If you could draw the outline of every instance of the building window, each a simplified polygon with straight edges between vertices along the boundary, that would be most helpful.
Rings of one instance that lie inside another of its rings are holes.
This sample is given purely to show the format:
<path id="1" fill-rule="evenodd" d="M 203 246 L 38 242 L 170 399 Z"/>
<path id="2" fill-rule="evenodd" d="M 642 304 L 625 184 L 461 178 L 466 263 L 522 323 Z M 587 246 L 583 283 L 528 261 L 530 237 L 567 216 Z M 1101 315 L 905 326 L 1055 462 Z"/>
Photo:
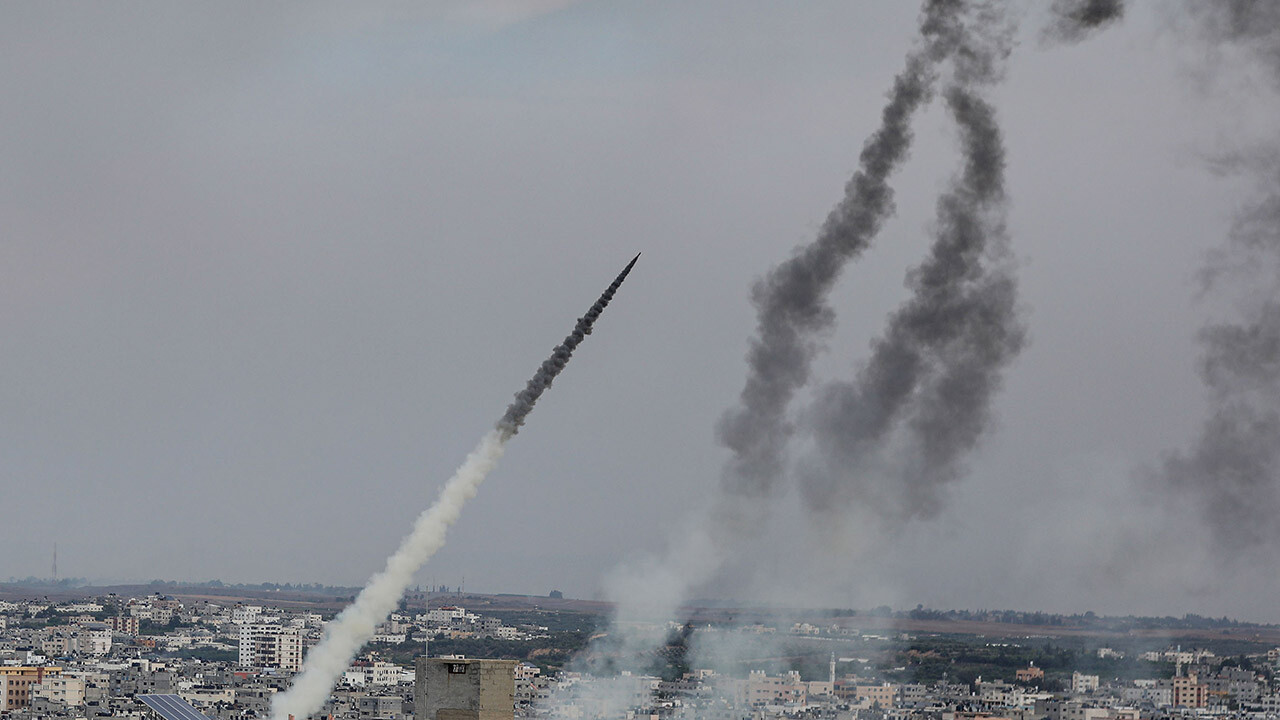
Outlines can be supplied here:
<path id="1" fill-rule="evenodd" d="M 450 663 L 448 666 L 448 674 L 466 674 L 467 670 L 467 664 L 463 663 Z"/>

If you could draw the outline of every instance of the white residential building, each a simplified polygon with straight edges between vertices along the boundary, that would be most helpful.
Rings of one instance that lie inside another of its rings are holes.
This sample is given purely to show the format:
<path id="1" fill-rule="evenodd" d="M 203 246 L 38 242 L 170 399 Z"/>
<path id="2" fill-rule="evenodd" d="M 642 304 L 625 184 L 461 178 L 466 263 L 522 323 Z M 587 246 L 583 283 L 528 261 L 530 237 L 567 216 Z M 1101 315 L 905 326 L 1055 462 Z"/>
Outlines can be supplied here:
<path id="1" fill-rule="evenodd" d="M 355 686 L 388 686 L 400 684 L 404 677 L 404 670 L 398 665 L 382 661 L 376 661 L 368 664 L 358 664 L 344 673 L 344 681 Z"/>
<path id="2" fill-rule="evenodd" d="M 1100 679 L 1098 675 L 1088 675 L 1077 672 L 1073 672 L 1071 689 L 1073 693 L 1087 693 L 1097 691 Z"/>
<path id="3" fill-rule="evenodd" d="M 806 698 L 807 688 L 796 671 L 789 671 L 781 675 L 769 676 L 764 671 L 754 670 L 749 673 L 746 685 L 746 701 L 753 706 L 774 705 L 803 702 Z"/>
<path id="4" fill-rule="evenodd" d="M 57 608 L 57 612 L 66 614 L 75 613 L 95 613 L 102 612 L 104 608 L 101 604 L 94 602 L 85 602 L 61 606 Z"/>
<path id="5" fill-rule="evenodd" d="M 442 607 L 430 610 L 426 614 L 425 621 L 430 625 L 449 625 L 457 621 L 462 621 L 466 619 L 467 614 L 464 608 L 452 606 L 442 606 Z"/>
<path id="6" fill-rule="evenodd" d="M 153 608 L 148 604 L 139 604 L 131 604 L 128 609 L 131 616 L 139 619 L 140 620 L 152 620 L 153 616 Z"/>
<path id="7" fill-rule="evenodd" d="M 382 661 L 374 661 L 367 669 L 367 674 L 368 680 L 371 685 L 383 686 L 395 685 L 399 683 L 403 672 L 401 667 L 395 664 Z"/>
<path id="8" fill-rule="evenodd" d="M 78 630 L 76 638 L 78 652 L 98 656 L 105 655 L 110 652 L 112 645 L 112 629 L 104 623 L 89 623 L 84 625 Z"/>
<path id="9" fill-rule="evenodd" d="M 43 698 L 55 703 L 69 707 L 76 707 L 84 704 L 85 698 L 85 682 L 83 678 L 71 676 L 55 676 L 43 678 L 42 682 L 31 686 L 31 697 L 36 698 Z"/>
<path id="10" fill-rule="evenodd" d="M 299 628 L 263 623 L 241 625 L 239 641 L 239 665 L 247 667 L 272 667 L 295 672 L 300 669 L 302 662 L 302 644 L 301 633 Z"/>
<path id="11" fill-rule="evenodd" d="M 238 606 L 232 612 L 232 623 L 243 626 L 257 622 L 258 618 L 262 613 L 263 608 L 260 606 Z"/>

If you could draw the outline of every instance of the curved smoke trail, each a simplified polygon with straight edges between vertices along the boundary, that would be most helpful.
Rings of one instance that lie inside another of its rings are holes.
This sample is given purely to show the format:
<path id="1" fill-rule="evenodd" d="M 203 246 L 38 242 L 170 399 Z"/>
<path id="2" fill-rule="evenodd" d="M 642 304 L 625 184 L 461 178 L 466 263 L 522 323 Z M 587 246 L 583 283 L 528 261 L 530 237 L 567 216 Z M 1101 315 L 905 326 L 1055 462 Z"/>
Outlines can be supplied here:
<path id="1" fill-rule="evenodd" d="M 912 138 L 910 120 L 931 96 L 937 65 L 952 52 L 963 31 L 959 17 L 967 4 L 960 0 L 925 0 L 920 28 L 923 45 L 908 56 L 906 68 L 895 79 L 888 103 L 882 111 L 882 125 L 863 146 L 858 170 L 847 184 L 845 196 L 831 212 L 816 239 L 758 281 L 752 291 L 752 300 L 757 310 L 757 329 L 748 349 L 748 376 L 737 407 L 725 413 L 717 427 L 718 438 L 734 454 L 724 472 L 724 489 L 733 495 L 767 496 L 783 473 L 784 449 L 793 430 L 786 421 L 787 408 L 796 392 L 807 384 L 819 337 L 834 323 L 834 312 L 826 301 L 845 264 L 866 249 L 894 208 L 888 177 L 905 161 Z"/>
<path id="2" fill-rule="evenodd" d="M 976 445 L 989 422 L 991 401 L 1001 382 L 1003 370 L 1022 348 L 1026 335 L 1017 313 L 1017 286 L 1005 231 L 1004 146 L 994 107 L 984 96 L 984 90 L 1000 81 L 1012 29 L 995 20 L 983 24 L 987 31 L 970 33 L 957 56 L 955 77 L 942 94 L 948 110 L 960 131 L 965 167 L 938 202 L 936 237 L 928 258 L 907 276 L 912 296 L 890 316 L 886 331 L 873 343 L 872 355 L 852 382 L 830 382 L 819 392 L 807 427 L 814 435 L 819 456 L 800 477 L 802 494 L 812 511 L 839 511 L 855 500 L 902 518 L 934 516 L 941 507 L 941 488 L 960 474 L 962 457 Z M 901 467 L 886 474 L 867 470 L 868 457 L 882 455 L 887 437 L 901 428 L 905 446 Z"/>
<path id="3" fill-rule="evenodd" d="M 723 474 L 722 485 L 707 516 L 693 518 L 663 556 L 610 577 L 610 594 L 617 602 L 611 631 L 593 642 L 577 662 L 586 669 L 645 661 L 664 640 L 664 634 L 651 635 L 634 629 L 636 619 L 673 618 L 693 585 L 706 580 L 732 560 L 744 537 L 759 530 L 758 519 L 784 474 L 785 450 L 793 431 L 786 417 L 793 396 L 808 383 L 812 362 L 820 347 L 821 336 L 835 322 L 828 298 L 844 266 L 867 248 L 894 209 L 890 176 L 905 162 L 912 141 L 911 122 L 932 97 L 941 65 L 965 49 L 982 4 L 966 0 L 923 0 L 917 46 L 907 55 L 905 67 L 894 79 L 878 128 L 862 147 L 858 169 L 846 185 L 844 197 L 830 213 L 816 239 L 770 271 L 751 291 L 757 314 L 757 327 L 747 354 L 748 374 L 737 405 L 724 414 L 716 428 L 720 442 L 733 452 Z"/>
<path id="4" fill-rule="evenodd" d="M 516 434 L 537 401 L 567 364 L 575 348 L 591 333 L 593 324 L 608 304 L 638 259 L 638 254 L 615 279 L 583 317 L 579 318 L 573 330 L 542 364 L 491 431 L 486 434 L 441 491 L 436 501 L 417 518 L 411 532 L 387 561 L 384 569 L 373 576 L 354 601 L 326 626 L 323 639 L 308 655 L 302 671 L 296 676 L 290 689 L 273 698 L 271 720 L 306 717 L 322 708 L 339 676 L 348 668 L 356 653 L 374 634 L 376 626 L 390 614 L 420 567 L 444 545 L 448 529 L 457 519 L 465 503 L 475 495 L 479 485 L 494 467 L 504 452 L 506 442 Z"/>

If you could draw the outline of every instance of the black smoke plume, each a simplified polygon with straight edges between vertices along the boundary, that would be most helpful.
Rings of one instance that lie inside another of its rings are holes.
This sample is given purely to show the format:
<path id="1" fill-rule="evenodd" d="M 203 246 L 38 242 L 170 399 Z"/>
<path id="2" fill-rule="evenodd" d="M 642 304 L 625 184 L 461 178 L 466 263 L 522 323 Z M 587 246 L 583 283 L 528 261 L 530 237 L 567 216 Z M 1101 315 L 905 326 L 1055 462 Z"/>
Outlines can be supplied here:
<path id="1" fill-rule="evenodd" d="M 1246 551 L 1274 546 L 1280 539 L 1276 518 L 1280 513 L 1280 146 L 1273 144 L 1256 152 L 1219 159 L 1219 170 L 1252 177 L 1257 187 L 1256 199 L 1237 215 L 1227 241 L 1213 253 L 1203 275 L 1208 289 L 1230 295 L 1240 311 L 1235 319 L 1208 325 L 1201 332 L 1201 373 L 1208 395 L 1208 415 L 1192 448 L 1168 457 L 1160 471 L 1152 473 L 1155 488 L 1195 507 L 1209 530 L 1215 554 L 1228 561 Z M 1220 2 L 1188 2 L 1184 4 L 1198 31 L 1209 43 L 1243 50 L 1280 92 L 1280 4 L 1271 0 L 1227 0 Z"/>
<path id="2" fill-rule="evenodd" d="M 1094 32 L 1121 20 L 1124 13 L 1124 0 L 1054 0 L 1049 10 L 1053 17 L 1042 33 L 1042 40 L 1047 43 L 1058 42 L 1073 43 L 1078 42 Z"/>
<path id="3" fill-rule="evenodd" d="M 935 240 L 928 258 L 907 276 L 912 297 L 890 316 L 885 333 L 873 343 L 872 354 L 852 382 L 831 382 L 822 389 L 808 418 L 819 456 L 801 475 L 802 492 L 811 509 L 835 509 L 856 498 L 905 517 L 933 515 L 940 507 L 940 489 L 961 472 L 960 459 L 977 444 L 989 421 L 991 400 L 999 387 L 1004 369 L 1022 348 L 1026 334 L 1017 312 L 1017 294 L 1005 225 L 1004 146 L 993 106 L 982 93 L 999 80 L 1010 41 L 998 18 L 983 18 L 986 34 L 975 27 L 957 53 L 955 78 L 943 94 L 949 112 L 959 128 L 965 167 L 938 202 Z M 885 472 L 884 447 L 894 430 L 901 431 L 902 458 L 894 471 Z"/>
<path id="4" fill-rule="evenodd" d="M 918 393 L 930 407 L 944 408 L 959 396 L 983 396 L 996 386 L 990 372 L 1002 364 L 985 351 L 996 328 L 1020 339 L 1020 329 L 1002 312 L 1012 312 L 1013 284 L 994 267 L 1004 238 L 998 208 L 1002 200 L 1003 149 L 990 107 L 973 88 L 998 79 L 1007 36 L 989 9 L 995 4 L 973 0 L 924 0 L 918 45 L 907 57 L 905 69 L 895 78 L 879 127 L 863 146 L 858 169 L 845 187 L 845 196 L 827 218 L 817 238 L 772 270 L 753 287 L 752 299 L 757 312 L 757 328 L 748 350 L 748 376 L 737 406 L 725 413 L 717 427 L 720 441 L 733 452 L 708 515 L 683 529 L 664 555 L 621 572 L 610 582 L 618 613 L 609 631 L 594 639 L 580 660 L 584 669 L 641 669 L 658 656 L 666 635 L 646 630 L 653 618 L 683 619 L 681 605 L 701 583 L 734 577 L 737 563 L 750 575 L 762 570 L 743 542 L 759 531 L 774 504 L 767 501 L 784 475 L 784 451 L 794 431 L 786 415 L 795 392 L 809 383 L 812 360 L 835 316 L 827 298 L 843 267 L 866 248 L 894 209 L 888 179 L 907 158 L 914 115 L 930 100 L 942 69 L 951 61 L 956 69 L 945 101 L 964 129 L 966 147 L 973 154 L 963 174 L 965 181 L 947 216 L 979 224 L 938 244 L 936 269 L 922 268 L 912 278 L 920 287 L 953 286 L 954 305 L 970 323 L 959 329 L 958 338 L 940 351 L 948 371 L 931 373 L 931 382 Z M 929 458 L 929 467 L 954 466 L 948 458 L 968 442 L 969 433 L 941 434 L 920 450 Z M 919 412 L 921 425 L 942 420 L 942 413 Z M 1015 351 L 1020 342 L 1004 342 L 1004 352 Z M 970 405 L 985 414 L 985 403 L 975 400 Z M 990 208 L 973 207 L 987 197 Z M 954 268 L 963 278 L 946 277 Z M 980 199 L 958 196 L 974 192 Z"/>
<path id="5" fill-rule="evenodd" d="M 592 332 L 592 326 L 606 307 L 639 258 L 638 253 L 608 287 L 586 313 L 578 319 L 572 332 L 557 346 L 553 349 L 550 357 L 542 363 L 524 389 L 517 393 L 514 400 L 496 426 L 505 439 L 515 435 L 543 392 L 552 385 L 555 378 L 565 367 L 577 346 Z"/>
<path id="6" fill-rule="evenodd" d="M 863 146 L 857 171 L 846 186 L 845 196 L 827 218 L 817 238 L 759 280 L 751 292 L 757 315 L 757 329 L 747 352 L 748 376 L 737 407 L 726 412 L 717 426 L 719 440 L 734 453 L 722 478 L 728 493 L 753 497 L 768 495 L 783 472 L 785 446 L 793 431 L 785 416 L 794 393 L 808 382 L 812 360 L 818 349 L 821 335 L 833 325 L 834 312 L 826 300 L 845 263 L 864 251 L 894 209 L 888 178 L 905 160 L 912 139 L 910 123 L 917 110 L 930 98 L 938 64 L 950 54 L 961 32 L 960 15 L 968 4 L 959 0 L 925 0 L 920 28 L 922 46 L 907 57 L 907 67 L 896 77 L 878 129 Z"/>
<path id="7" fill-rule="evenodd" d="M 1280 370 L 1275 366 L 1280 353 L 1280 306 L 1271 302 L 1259 309 L 1256 319 L 1206 328 L 1201 337 L 1206 353 L 1203 363 L 1203 373 L 1210 396 L 1210 413 L 1192 450 L 1166 460 L 1163 477 L 1168 487 L 1181 497 L 1193 499 L 1211 533 L 1215 550 L 1228 559 L 1245 550 L 1275 542 L 1280 536 L 1274 519 L 1280 511 L 1280 420 L 1276 400 Z"/>
<path id="8" fill-rule="evenodd" d="M 1207 2 L 1199 0 L 1184 0 L 1184 5 L 1200 31 L 1208 41 L 1215 43 L 1229 43 L 1244 49 L 1270 73 L 1270 79 L 1280 87 L 1280 4 L 1272 0 L 1214 0 Z"/>
<path id="9" fill-rule="evenodd" d="M 1265 196 L 1237 218 L 1230 239 L 1214 256 L 1209 280 L 1211 289 L 1221 288 L 1240 296 L 1241 314 L 1235 320 L 1211 324 L 1201 331 L 1201 373 L 1208 395 L 1209 414 L 1191 450 L 1168 457 L 1159 476 L 1178 499 L 1192 501 L 1210 531 L 1215 551 L 1225 558 L 1236 557 L 1240 552 L 1280 542 L 1280 528 L 1274 520 L 1280 512 L 1280 273 L 1280 163 L 1276 163 L 1262 175 L 1270 187 Z"/>

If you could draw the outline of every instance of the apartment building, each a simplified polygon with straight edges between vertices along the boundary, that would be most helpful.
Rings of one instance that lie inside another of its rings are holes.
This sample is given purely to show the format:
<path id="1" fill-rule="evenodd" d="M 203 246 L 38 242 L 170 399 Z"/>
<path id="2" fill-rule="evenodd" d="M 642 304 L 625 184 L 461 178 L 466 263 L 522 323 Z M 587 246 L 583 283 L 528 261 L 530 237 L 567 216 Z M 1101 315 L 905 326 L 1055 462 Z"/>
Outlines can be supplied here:
<path id="1" fill-rule="evenodd" d="M 32 697 L 32 686 L 37 685 L 46 679 L 60 676 L 63 668 L 55 666 L 0 666 L 0 712 L 28 707 Z"/>
<path id="2" fill-rule="evenodd" d="M 239 638 L 239 664 L 246 667 L 267 668 L 278 668 L 285 671 L 296 672 L 302 667 L 302 640 L 299 628 L 266 623 L 253 623 L 241 626 Z"/>

